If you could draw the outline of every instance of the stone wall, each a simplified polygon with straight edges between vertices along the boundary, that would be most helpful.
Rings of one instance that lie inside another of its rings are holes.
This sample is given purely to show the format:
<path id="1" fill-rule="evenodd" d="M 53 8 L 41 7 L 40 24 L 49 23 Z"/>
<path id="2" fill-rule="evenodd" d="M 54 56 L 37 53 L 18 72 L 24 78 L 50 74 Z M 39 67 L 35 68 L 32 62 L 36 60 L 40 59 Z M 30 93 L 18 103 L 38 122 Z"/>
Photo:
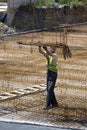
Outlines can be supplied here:
<path id="1" fill-rule="evenodd" d="M 84 6 L 80 6 L 76 8 L 76 7 L 71 8 L 67 7 L 65 7 L 60 9 L 58 8 L 55 9 L 49 8 L 50 9 L 46 8 L 34 9 L 33 11 L 29 12 L 29 9 L 25 10 L 26 9 L 21 9 L 19 8 L 16 13 L 12 23 L 12 27 L 13 25 L 17 30 L 24 31 L 34 29 L 38 29 L 38 28 L 42 29 L 46 27 L 59 26 L 57 25 L 64 24 L 72 24 L 76 23 L 87 22 L 87 8 L 86 6 L 82 7 Z M 21 20 L 21 25 L 20 23 Z"/>
<path id="2" fill-rule="evenodd" d="M 43 23 L 44 24 L 40 26 L 48 27 L 52 26 L 56 26 L 60 24 L 72 24 L 76 23 L 87 22 L 87 6 L 85 6 L 73 7 L 71 8 L 67 6 L 66 7 L 53 9 L 52 8 L 50 9 L 43 9 L 38 11 L 39 13 L 38 21 L 40 21 L 40 25 L 41 24 Z M 39 20 L 39 16 L 40 18 L 41 16 L 41 20 Z"/>

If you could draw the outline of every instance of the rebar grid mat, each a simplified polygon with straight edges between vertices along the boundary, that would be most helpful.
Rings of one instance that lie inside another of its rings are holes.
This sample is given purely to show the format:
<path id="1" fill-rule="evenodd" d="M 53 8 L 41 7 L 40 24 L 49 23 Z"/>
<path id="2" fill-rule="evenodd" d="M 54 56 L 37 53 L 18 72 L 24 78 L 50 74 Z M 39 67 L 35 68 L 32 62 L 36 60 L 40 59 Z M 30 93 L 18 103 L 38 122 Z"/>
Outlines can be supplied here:
<path id="1" fill-rule="evenodd" d="M 63 30 L 61 36 L 60 34 L 60 30 L 53 31 L 49 32 L 49 31 L 35 33 L 31 33 L 27 34 L 8 37 L 6 37 L 2 39 L 0 39 L 0 110 L 1 108 L 0 116 L 4 118 L 12 118 L 28 120 L 41 121 L 46 123 L 49 122 L 55 125 L 73 126 L 77 126 L 79 129 L 83 124 L 86 128 L 87 124 L 87 26 L 85 25 L 81 25 L 83 26 L 69 28 L 67 32 L 67 36 L 65 40 L 67 40 L 67 43 L 70 47 L 73 55 L 71 59 L 67 60 L 63 60 L 61 53 L 61 49 L 57 49 L 58 57 L 59 55 L 58 72 L 58 77 L 55 90 L 56 95 L 58 103 L 59 103 L 59 107 L 57 108 L 46 111 L 42 110 L 45 105 L 45 100 L 46 96 L 45 87 L 46 74 L 45 59 L 38 51 L 38 46 L 33 46 L 31 45 L 27 46 L 23 45 L 19 45 L 18 46 L 17 41 L 22 41 L 28 44 L 29 42 L 35 43 L 39 41 L 46 44 L 48 43 L 52 44 L 53 43 L 59 42 L 64 40 L 63 32 Z M 15 98 L 10 97 L 14 94 Z M 27 94 L 24 93 L 26 92 Z"/>

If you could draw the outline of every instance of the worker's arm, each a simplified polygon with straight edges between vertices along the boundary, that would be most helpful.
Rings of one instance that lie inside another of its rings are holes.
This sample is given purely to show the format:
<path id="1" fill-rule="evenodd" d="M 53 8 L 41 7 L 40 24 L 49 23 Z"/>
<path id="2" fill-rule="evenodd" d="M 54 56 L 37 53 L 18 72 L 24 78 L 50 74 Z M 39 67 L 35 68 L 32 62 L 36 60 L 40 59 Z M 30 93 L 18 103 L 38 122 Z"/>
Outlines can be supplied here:
<path id="1" fill-rule="evenodd" d="M 47 56 L 46 51 L 43 50 L 41 46 L 39 46 L 39 53 L 43 54 L 46 58 Z"/>
<path id="2" fill-rule="evenodd" d="M 49 55 L 52 56 L 54 55 L 48 50 L 46 46 L 43 46 L 43 48 L 46 52 L 48 57 Z"/>
<path id="3" fill-rule="evenodd" d="M 50 55 L 53 56 L 52 53 L 48 50 L 46 46 L 43 46 L 43 49 L 42 48 L 41 46 L 39 46 L 39 52 L 44 55 L 45 57 L 48 57 Z M 45 49 L 43 50 L 43 49 Z M 44 51 L 45 50 L 45 51 Z"/>

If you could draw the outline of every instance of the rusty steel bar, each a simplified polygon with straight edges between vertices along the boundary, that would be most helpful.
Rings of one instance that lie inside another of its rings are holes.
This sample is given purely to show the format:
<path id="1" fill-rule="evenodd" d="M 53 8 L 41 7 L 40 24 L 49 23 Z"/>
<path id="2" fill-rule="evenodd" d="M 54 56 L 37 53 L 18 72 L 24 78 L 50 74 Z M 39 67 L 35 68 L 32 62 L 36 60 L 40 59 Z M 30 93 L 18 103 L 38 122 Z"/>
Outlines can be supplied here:
<path id="1" fill-rule="evenodd" d="M 57 43 L 52 45 L 53 44 L 44 44 L 40 41 L 36 42 L 38 43 L 33 43 L 31 42 L 27 44 L 21 41 L 16 42 L 20 45 L 24 45 L 37 46 L 55 46 L 59 48 L 62 48 L 65 44 L 59 42 L 55 42 Z"/>

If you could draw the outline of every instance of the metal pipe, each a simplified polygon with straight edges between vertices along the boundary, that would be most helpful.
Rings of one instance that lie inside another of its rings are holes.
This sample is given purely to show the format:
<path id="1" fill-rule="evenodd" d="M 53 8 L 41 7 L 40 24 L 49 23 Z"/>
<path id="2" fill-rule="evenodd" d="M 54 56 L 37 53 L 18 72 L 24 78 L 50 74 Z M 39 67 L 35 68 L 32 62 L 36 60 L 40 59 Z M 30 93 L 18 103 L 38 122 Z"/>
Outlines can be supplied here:
<path id="1" fill-rule="evenodd" d="M 83 25 L 87 25 L 87 22 L 82 22 L 84 23 L 79 23 L 67 25 L 60 26 L 53 27 L 55 29 L 57 27 L 57 28 L 61 28 L 70 27 Z"/>
<path id="2" fill-rule="evenodd" d="M 26 34 L 30 33 L 41 32 L 41 29 L 36 29 L 38 30 L 33 30 L 21 32 L 16 33 L 12 34 L 8 34 L 6 35 L 0 36 L 0 39 L 6 37 L 8 37 L 18 35 Z"/>
<path id="3" fill-rule="evenodd" d="M 74 27 L 74 26 L 87 25 L 87 22 L 83 22 L 85 23 L 80 23 L 68 25 L 57 26 L 49 28 L 46 28 L 34 30 L 27 31 L 15 33 L 13 34 L 9 34 L 2 36 L 0 36 L 0 40 L 1 39 L 5 37 L 9 37 L 12 36 L 25 34 L 38 32 L 47 31 L 52 29 L 56 29 L 67 28 Z"/>

